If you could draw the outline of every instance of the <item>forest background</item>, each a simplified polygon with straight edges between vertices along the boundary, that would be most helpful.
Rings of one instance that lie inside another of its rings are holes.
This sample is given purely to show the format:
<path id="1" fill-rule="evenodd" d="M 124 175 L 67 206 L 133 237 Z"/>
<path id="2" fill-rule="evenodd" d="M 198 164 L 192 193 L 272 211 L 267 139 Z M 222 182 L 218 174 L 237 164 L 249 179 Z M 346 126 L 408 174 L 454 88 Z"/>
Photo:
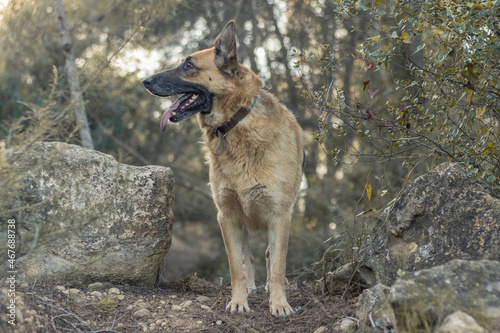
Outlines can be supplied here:
<path id="1" fill-rule="evenodd" d="M 200 132 L 194 118 L 167 128 L 166 134 L 159 131 L 160 117 L 173 101 L 150 96 L 142 86 L 142 79 L 156 72 L 177 66 L 185 55 L 209 47 L 227 21 L 236 19 L 239 60 L 263 78 L 265 87 L 276 95 L 296 116 L 304 130 L 306 158 L 305 175 L 295 210 L 290 239 L 288 273 L 300 279 L 317 278 L 327 269 L 354 257 L 379 215 L 412 180 L 443 162 L 457 162 L 486 189 L 498 195 L 500 173 L 498 156 L 500 108 L 500 1 L 396 0 L 392 1 L 318 0 L 295 1 L 261 0 L 238 1 L 164 0 L 73 0 L 64 2 L 72 39 L 79 82 L 95 149 L 113 156 L 121 162 L 136 165 L 156 164 L 171 167 L 176 179 L 175 234 L 189 239 L 189 226 L 203 226 L 202 241 L 212 244 L 210 252 L 201 257 L 195 271 L 209 279 L 228 275 L 225 253 L 208 184 L 208 168 L 205 164 Z M 80 143 L 65 67 L 65 58 L 53 0 L 0 0 L 0 142 L 2 150 L 43 140 Z M 252 239 L 254 253 L 261 269 L 265 248 L 264 235 Z M 258 278 L 264 279 L 264 272 L 258 271 Z M 199 240 L 188 245 L 196 247 Z"/>

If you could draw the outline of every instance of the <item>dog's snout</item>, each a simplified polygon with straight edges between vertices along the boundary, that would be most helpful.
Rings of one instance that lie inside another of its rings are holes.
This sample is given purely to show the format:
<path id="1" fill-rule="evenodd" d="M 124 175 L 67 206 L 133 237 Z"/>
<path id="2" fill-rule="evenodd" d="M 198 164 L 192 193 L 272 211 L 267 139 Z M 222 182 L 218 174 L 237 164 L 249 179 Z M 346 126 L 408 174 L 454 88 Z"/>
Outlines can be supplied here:
<path id="1" fill-rule="evenodd" d="M 143 82 L 144 86 L 148 87 L 149 86 L 151 85 L 153 81 L 152 77 L 148 77 L 144 79 Z"/>

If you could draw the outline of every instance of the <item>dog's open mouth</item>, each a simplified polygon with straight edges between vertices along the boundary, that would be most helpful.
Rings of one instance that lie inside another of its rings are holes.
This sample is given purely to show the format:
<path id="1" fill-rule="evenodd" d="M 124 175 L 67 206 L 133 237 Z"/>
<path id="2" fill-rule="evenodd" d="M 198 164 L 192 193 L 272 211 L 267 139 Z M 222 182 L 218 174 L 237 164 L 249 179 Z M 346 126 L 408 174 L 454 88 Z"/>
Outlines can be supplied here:
<path id="1" fill-rule="evenodd" d="M 160 128 L 163 133 L 169 121 L 174 122 L 178 122 L 190 117 L 199 112 L 204 113 L 210 113 L 212 110 L 213 98 L 213 94 L 209 92 L 207 88 L 200 84 L 193 83 L 182 80 L 175 77 L 178 73 L 178 69 L 174 69 L 168 71 L 162 72 L 149 77 L 143 80 L 145 87 L 151 94 L 162 97 L 168 97 L 176 95 L 181 95 L 162 115 Z"/>
<path id="2" fill-rule="evenodd" d="M 169 121 L 174 122 L 178 122 L 183 120 L 193 115 L 198 112 L 209 112 L 211 108 L 211 104 L 209 96 L 202 93 L 188 93 L 181 96 L 171 105 L 169 109 L 165 111 L 161 119 L 161 123 L 160 128 L 162 132 L 164 132 Z"/>

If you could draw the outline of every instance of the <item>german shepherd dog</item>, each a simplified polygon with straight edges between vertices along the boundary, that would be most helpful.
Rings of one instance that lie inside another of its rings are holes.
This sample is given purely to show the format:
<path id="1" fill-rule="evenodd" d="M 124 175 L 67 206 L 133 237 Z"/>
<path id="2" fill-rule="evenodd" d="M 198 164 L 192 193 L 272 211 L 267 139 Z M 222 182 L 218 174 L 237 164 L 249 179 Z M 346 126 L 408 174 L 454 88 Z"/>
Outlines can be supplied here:
<path id="1" fill-rule="evenodd" d="M 211 48 L 196 52 L 184 59 L 177 68 L 156 74 L 144 79 L 143 84 L 151 94 L 162 97 L 181 95 L 163 115 L 161 121 L 161 131 L 165 130 L 168 122 L 179 122 L 196 114 L 208 152 L 210 186 L 218 212 L 218 219 L 229 261 L 232 291 L 232 298 L 225 309 L 231 312 L 250 312 L 247 295 L 256 291 L 254 276 L 253 259 L 248 242 L 248 231 L 265 230 L 268 235 L 268 247 L 266 251 L 267 282 L 266 288 L 270 293 L 270 312 L 276 316 L 287 316 L 294 312 L 287 301 L 285 291 L 285 267 L 292 207 L 296 199 L 302 177 L 303 150 L 301 129 L 292 113 L 283 106 L 276 97 L 264 90 L 262 81 L 253 71 L 239 63 L 237 57 L 234 24 L 231 20 L 216 39 Z"/>

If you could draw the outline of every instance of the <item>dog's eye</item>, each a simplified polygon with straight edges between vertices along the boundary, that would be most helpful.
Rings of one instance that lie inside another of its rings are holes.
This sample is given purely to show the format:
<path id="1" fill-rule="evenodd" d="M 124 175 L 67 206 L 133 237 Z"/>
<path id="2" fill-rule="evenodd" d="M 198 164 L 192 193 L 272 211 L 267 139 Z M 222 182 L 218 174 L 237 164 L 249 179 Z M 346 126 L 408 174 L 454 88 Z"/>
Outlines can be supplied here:
<path id="1" fill-rule="evenodd" d="M 184 65 L 185 70 L 186 69 L 190 69 L 194 68 L 194 64 L 193 66 L 192 62 L 188 61 L 186 61 Z"/>

